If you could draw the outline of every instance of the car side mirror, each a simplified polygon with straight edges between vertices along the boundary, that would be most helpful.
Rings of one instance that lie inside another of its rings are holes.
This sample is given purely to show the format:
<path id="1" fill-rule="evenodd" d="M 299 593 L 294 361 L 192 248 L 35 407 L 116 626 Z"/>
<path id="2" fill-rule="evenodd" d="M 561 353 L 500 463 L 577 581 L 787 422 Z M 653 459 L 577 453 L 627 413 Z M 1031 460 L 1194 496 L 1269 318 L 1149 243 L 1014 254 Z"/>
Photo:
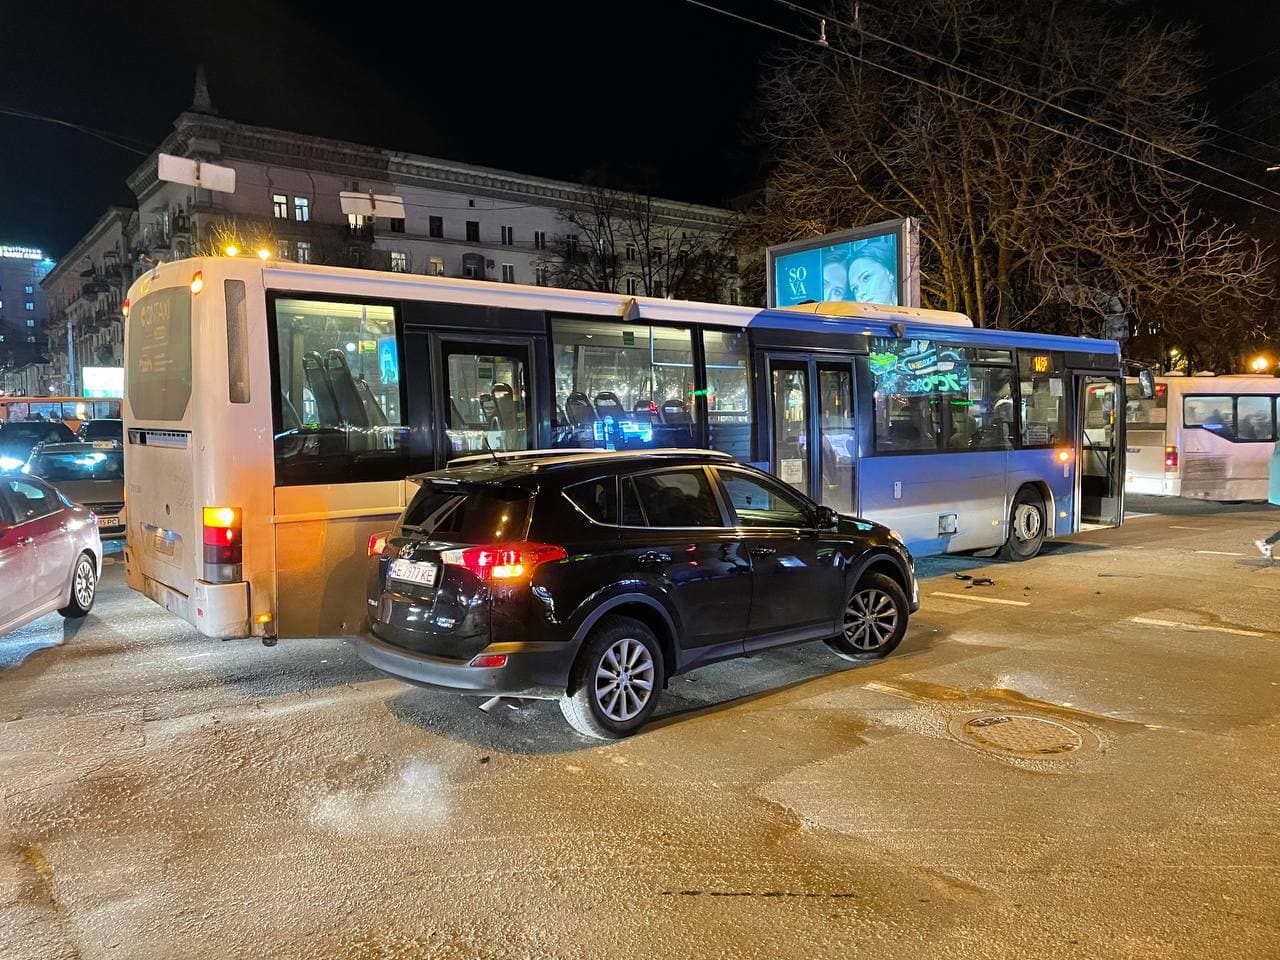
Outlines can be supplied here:
<path id="1" fill-rule="evenodd" d="M 1149 368 L 1139 371 L 1138 376 L 1140 397 L 1145 400 L 1155 398 L 1156 394 L 1155 376 Z"/>
<path id="2" fill-rule="evenodd" d="M 838 526 L 839 518 L 838 513 L 829 507 L 825 506 L 818 506 L 816 516 L 816 527 L 821 530 L 827 530 L 832 529 Z"/>

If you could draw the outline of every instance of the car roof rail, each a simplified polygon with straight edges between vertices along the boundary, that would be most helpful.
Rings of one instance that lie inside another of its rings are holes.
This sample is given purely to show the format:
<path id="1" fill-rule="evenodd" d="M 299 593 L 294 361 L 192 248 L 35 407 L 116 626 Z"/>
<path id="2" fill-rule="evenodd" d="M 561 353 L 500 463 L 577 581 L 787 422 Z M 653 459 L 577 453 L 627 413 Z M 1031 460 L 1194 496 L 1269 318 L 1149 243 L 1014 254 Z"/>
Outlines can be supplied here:
<path id="1" fill-rule="evenodd" d="M 622 458 L 627 459 L 649 457 L 676 456 L 697 456 L 729 461 L 737 459 L 730 454 L 720 451 L 695 448 L 660 448 L 618 451 L 599 448 L 546 448 L 522 451 L 499 451 L 492 453 L 472 454 L 450 460 L 445 468 L 463 465 L 471 465 L 488 461 L 519 462 L 524 460 L 551 459 L 566 461 L 591 458 Z"/>

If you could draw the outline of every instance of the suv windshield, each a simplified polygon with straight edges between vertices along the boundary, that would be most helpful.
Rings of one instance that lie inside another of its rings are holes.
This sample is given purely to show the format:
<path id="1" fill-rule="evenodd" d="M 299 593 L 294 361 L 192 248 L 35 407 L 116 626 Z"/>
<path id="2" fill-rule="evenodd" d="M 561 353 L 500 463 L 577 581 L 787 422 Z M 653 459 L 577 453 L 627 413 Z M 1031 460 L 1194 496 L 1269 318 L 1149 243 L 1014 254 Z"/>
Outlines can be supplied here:
<path id="1" fill-rule="evenodd" d="M 405 513 L 401 526 L 438 539 L 467 544 L 497 543 L 521 539 L 527 529 L 530 500 L 526 491 L 510 488 L 487 489 L 476 487 L 436 486 L 427 480 L 416 494 Z"/>
<path id="2" fill-rule="evenodd" d="M 53 483 L 80 480 L 118 480 L 123 478 L 123 457 L 120 451 L 87 450 L 82 452 L 39 453 L 33 459 L 29 467 L 29 472 Z"/>

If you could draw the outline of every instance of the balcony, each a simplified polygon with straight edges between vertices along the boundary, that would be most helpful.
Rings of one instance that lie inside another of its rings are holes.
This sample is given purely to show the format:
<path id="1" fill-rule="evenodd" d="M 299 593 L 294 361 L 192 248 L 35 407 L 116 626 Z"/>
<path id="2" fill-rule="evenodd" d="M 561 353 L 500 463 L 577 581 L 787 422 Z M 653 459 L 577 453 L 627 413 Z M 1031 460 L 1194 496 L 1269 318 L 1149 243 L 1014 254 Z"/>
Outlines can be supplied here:
<path id="1" fill-rule="evenodd" d="M 358 226 L 347 225 L 341 226 L 341 236 L 344 241 L 350 243 L 367 243 L 372 244 L 374 240 L 374 229 L 371 221 Z"/>

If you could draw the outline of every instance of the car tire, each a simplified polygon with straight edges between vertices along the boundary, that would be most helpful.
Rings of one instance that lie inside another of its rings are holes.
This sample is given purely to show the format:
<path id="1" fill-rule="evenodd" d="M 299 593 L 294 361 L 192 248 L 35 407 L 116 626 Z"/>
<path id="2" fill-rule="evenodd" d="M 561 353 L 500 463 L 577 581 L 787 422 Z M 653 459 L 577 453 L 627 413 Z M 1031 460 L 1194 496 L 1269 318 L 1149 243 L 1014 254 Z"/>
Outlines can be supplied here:
<path id="1" fill-rule="evenodd" d="M 661 646 L 650 628 L 640 621 L 620 616 L 609 616 L 602 619 L 590 632 L 575 662 L 567 691 L 559 701 L 564 718 L 579 734 L 598 739 L 619 739 L 633 734 L 645 723 L 655 710 L 665 678 L 665 666 Z"/>
<path id="2" fill-rule="evenodd" d="M 855 662 L 866 662 L 881 659 L 893 651 L 904 637 L 910 614 L 910 604 L 901 586 L 889 576 L 874 571 L 863 576 L 850 592 L 843 613 L 843 628 L 840 634 L 825 642 L 841 658 Z"/>
<path id="3" fill-rule="evenodd" d="M 1000 559 L 1006 561 L 1024 561 L 1035 557 L 1043 546 L 1047 529 L 1047 512 L 1044 500 L 1040 493 L 1032 488 L 1025 486 L 1019 489 L 1010 510 L 1007 538 L 997 554 Z"/>
<path id="4" fill-rule="evenodd" d="M 96 598 L 97 576 L 96 566 L 93 556 L 86 552 L 78 556 L 74 570 L 69 604 L 58 611 L 63 617 L 71 619 L 83 618 L 90 612 Z"/>

